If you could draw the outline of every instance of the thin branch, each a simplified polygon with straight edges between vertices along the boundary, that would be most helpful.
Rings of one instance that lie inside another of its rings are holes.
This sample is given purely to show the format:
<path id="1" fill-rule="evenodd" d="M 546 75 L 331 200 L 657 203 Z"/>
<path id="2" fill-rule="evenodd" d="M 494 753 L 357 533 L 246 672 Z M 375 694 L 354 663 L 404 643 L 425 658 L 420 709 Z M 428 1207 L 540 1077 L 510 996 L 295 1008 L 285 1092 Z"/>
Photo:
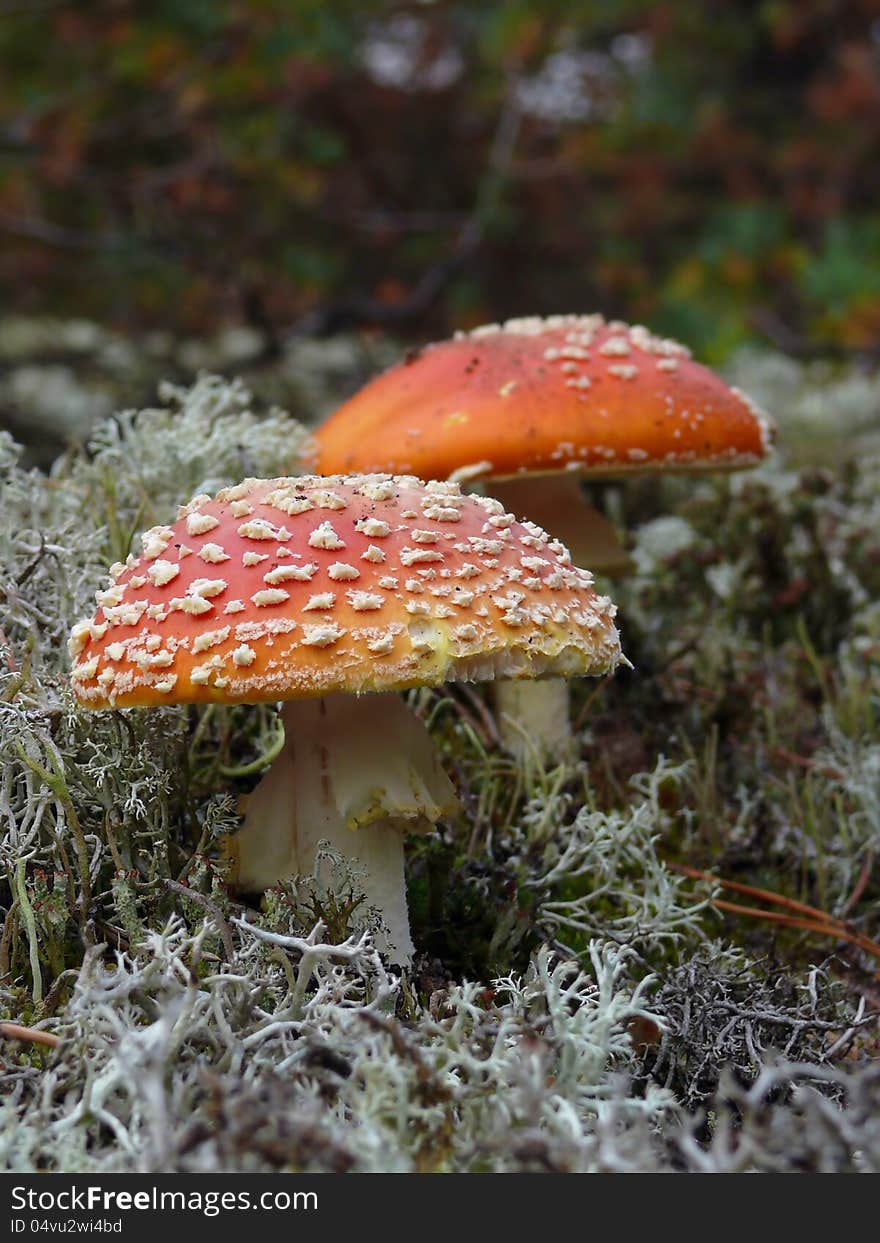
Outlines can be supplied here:
<path id="1" fill-rule="evenodd" d="M 78 251 L 112 251 L 120 249 L 124 242 L 115 235 L 90 234 L 60 226 L 41 218 L 16 216 L 4 213 L 0 217 L 0 229 L 14 236 L 37 241 L 62 249 Z"/>
<path id="2" fill-rule="evenodd" d="M 517 96 L 517 76 L 512 73 L 508 75 L 506 92 L 488 154 L 485 171 L 477 188 L 472 210 L 463 223 L 452 251 L 448 257 L 426 271 L 408 297 L 398 302 L 389 304 L 366 298 L 342 299 L 311 309 L 293 326 L 291 334 L 301 336 L 324 336 L 343 331 L 361 323 L 371 323 L 385 326 L 403 323 L 425 312 L 437 299 L 449 282 L 462 270 L 478 251 L 509 176 L 522 119 Z"/>
<path id="3" fill-rule="evenodd" d="M 772 308 L 762 307 L 753 309 L 750 316 L 751 322 L 769 341 L 780 352 L 803 360 L 835 358 L 845 360 L 860 358 L 871 360 L 880 359 L 880 346 L 848 346 L 836 341 L 810 339 L 801 335 L 782 320 Z"/>
<path id="4" fill-rule="evenodd" d="M 195 890 L 170 879 L 165 878 L 164 884 L 172 891 L 192 900 L 203 908 L 210 916 L 214 922 L 223 943 L 226 961 L 231 962 L 234 957 L 234 946 L 230 926 L 215 903 L 204 895 Z"/>
<path id="5" fill-rule="evenodd" d="M 665 866 L 684 875 L 735 891 L 783 909 L 779 911 L 767 911 L 754 907 L 749 907 L 715 898 L 711 901 L 717 909 L 752 918 L 757 918 L 844 941 L 880 960 L 880 945 L 851 927 L 848 923 L 819 909 L 777 893 L 739 882 L 730 881 L 680 863 L 666 860 Z"/>
<path id="6" fill-rule="evenodd" d="M 842 908 L 843 914 L 847 915 L 853 910 L 865 891 L 873 869 L 875 858 L 873 849 L 869 848 L 866 853 L 858 878 L 852 892 Z"/>
<path id="7" fill-rule="evenodd" d="M 51 1048 L 57 1048 L 61 1043 L 61 1039 L 57 1036 L 47 1032 L 9 1022 L 0 1022 L 0 1037 L 30 1043 L 42 1045 Z"/>

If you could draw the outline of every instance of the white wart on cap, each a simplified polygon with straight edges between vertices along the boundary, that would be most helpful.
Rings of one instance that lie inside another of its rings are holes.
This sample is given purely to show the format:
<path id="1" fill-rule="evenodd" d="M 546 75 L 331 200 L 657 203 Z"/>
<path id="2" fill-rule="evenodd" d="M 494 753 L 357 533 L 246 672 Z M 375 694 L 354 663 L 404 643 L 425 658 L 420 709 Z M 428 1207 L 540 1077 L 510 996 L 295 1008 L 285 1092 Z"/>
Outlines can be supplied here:
<path id="1" fill-rule="evenodd" d="M 141 555 L 116 568 L 112 585 L 98 594 L 97 615 L 75 627 L 71 637 L 72 683 L 77 700 L 94 709 L 180 702 L 256 702 L 348 692 L 385 691 L 448 681 L 607 673 L 621 658 L 612 603 L 594 592 L 590 573 L 572 566 L 566 549 L 534 524 L 516 521 L 492 498 L 463 495 L 456 484 L 374 475 L 248 480 L 213 497 L 201 496 L 182 509 L 176 523 L 146 532 Z"/>

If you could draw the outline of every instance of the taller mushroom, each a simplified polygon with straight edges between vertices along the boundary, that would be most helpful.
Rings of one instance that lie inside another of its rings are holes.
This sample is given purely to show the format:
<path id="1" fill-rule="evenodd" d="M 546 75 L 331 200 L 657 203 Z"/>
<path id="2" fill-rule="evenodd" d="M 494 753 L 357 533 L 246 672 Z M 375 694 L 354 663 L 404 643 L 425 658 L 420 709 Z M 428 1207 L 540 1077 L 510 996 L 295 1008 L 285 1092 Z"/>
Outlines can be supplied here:
<path id="1" fill-rule="evenodd" d="M 151 529 L 142 538 L 142 555 L 112 569 L 113 586 L 97 594 L 98 614 L 74 627 L 70 642 L 73 690 L 80 704 L 93 708 L 143 707 L 162 703 L 247 703 L 284 700 L 285 747 L 248 801 L 244 826 L 234 839 L 238 886 L 257 891 L 289 875 L 311 871 L 321 838 L 364 867 L 366 897 L 384 914 L 391 957 L 405 963 L 413 953 L 405 900 L 402 829 L 425 832 L 456 803 L 426 730 L 394 692 L 454 680 L 518 679 L 611 672 L 621 656 L 610 600 L 595 595 L 589 573 L 573 567 L 566 549 L 533 524 L 516 522 L 495 499 L 462 495 L 457 484 L 375 475 L 249 480 L 212 498 L 201 494 L 181 510 L 176 524 Z"/>
<path id="2" fill-rule="evenodd" d="M 601 480 L 648 472 L 737 470 L 755 466 L 767 456 L 774 436 L 774 423 L 744 394 L 695 361 L 683 345 L 619 321 L 608 322 L 598 315 L 526 318 L 485 326 L 414 352 L 361 389 L 316 429 L 316 469 L 323 471 L 370 470 L 409 471 L 429 477 L 479 480 L 512 511 L 538 522 L 567 545 L 575 562 L 596 572 L 618 573 L 628 559 L 608 521 L 587 503 L 578 481 Z M 569 739 L 565 684 L 544 683 L 540 688 L 499 687 L 500 707 L 511 717 L 529 721 L 529 728 L 551 751 Z M 523 735 L 513 733 L 514 748 Z"/>

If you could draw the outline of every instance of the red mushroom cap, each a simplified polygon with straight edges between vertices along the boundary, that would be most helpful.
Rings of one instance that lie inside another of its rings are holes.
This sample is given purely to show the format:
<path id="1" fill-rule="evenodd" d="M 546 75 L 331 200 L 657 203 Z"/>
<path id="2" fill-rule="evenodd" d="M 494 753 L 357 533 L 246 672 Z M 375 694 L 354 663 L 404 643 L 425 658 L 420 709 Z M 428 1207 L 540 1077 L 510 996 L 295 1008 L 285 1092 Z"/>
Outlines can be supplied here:
<path id="1" fill-rule="evenodd" d="M 142 555 L 114 568 L 112 587 L 99 593 L 97 616 L 74 627 L 70 641 L 73 692 L 82 704 L 98 708 L 181 702 L 251 702 L 327 695 L 334 692 L 386 691 L 447 681 L 609 672 L 621 658 L 612 603 L 594 593 L 590 574 L 572 566 L 566 549 L 533 524 L 516 522 L 495 499 L 462 495 L 457 485 L 379 475 L 248 480 L 215 496 L 200 495 L 181 510 L 176 523 L 145 532 Z"/>
<path id="2" fill-rule="evenodd" d="M 317 428 L 317 469 L 328 472 L 386 470 L 411 472 L 426 477 L 463 479 L 570 470 L 606 477 L 634 471 L 743 468 L 757 464 L 768 454 L 774 436 L 773 422 L 738 390 L 692 359 L 684 346 L 652 335 L 647 329 L 591 315 L 520 319 L 483 327 L 419 351 L 370 382 Z"/>

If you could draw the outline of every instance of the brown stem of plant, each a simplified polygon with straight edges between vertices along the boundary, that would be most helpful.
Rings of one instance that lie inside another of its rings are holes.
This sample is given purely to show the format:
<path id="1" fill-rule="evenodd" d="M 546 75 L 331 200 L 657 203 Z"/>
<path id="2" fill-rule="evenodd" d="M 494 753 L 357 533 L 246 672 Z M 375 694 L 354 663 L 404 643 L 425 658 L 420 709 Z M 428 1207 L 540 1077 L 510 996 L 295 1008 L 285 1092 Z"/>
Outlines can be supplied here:
<path id="1" fill-rule="evenodd" d="M 472 690 L 465 682 L 453 683 L 447 688 L 452 698 L 456 699 L 457 705 L 469 721 L 486 748 L 492 747 L 500 749 L 501 741 L 496 723 L 483 698 Z M 464 709 L 462 701 L 466 702 L 478 718 L 482 726 L 482 731 L 477 725 L 472 715 Z"/>
<path id="2" fill-rule="evenodd" d="M 797 928 L 839 938 L 848 934 L 837 925 L 800 917 L 783 912 L 765 910 L 761 908 L 747 906 L 718 898 L 713 900 L 713 905 L 720 910 L 780 924 L 787 927 Z M 876 947 L 876 952 L 880 953 L 880 947 Z"/>
<path id="3" fill-rule="evenodd" d="M 232 933 L 228 923 L 215 903 L 199 892 L 170 879 L 165 879 L 164 884 L 172 891 L 193 901 L 208 913 L 214 923 L 223 944 L 226 961 L 231 962 L 235 954 Z"/>
<path id="4" fill-rule="evenodd" d="M 843 907 L 844 914 L 850 912 L 859 901 L 868 883 L 874 864 L 874 853 L 873 849 L 868 849 L 865 856 L 858 878 L 852 892 Z"/>
<path id="5" fill-rule="evenodd" d="M 839 924 L 843 922 L 809 905 L 777 893 L 743 883 L 724 879 L 713 874 L 676 862 L 666 861 L 666 866 L 692 878 L 719 884 L 726 888 L 773 904 L 780 907 L 815 918 L 819 918 L 820 922 L 832 922 Z"/>
<path id="6" fill-rule="evenodd" d="M 837 769 L 832 766 L 821 764 L 809 757 L 802 756 L 781 746 L 775 746 L 772 750 L 772 754 L 785 761 L 818 773 L 833 780 L 843 781 L 843 774 Z"/>
<path id="7" fill-rule="evenodd" d="M 57 1048 L 61 1043 L 61 1039 L 57 1036 L 50 1033 L 8 1022 L 0 1022 L 0 1038 L 11 1039 L 29 1043 L 42 1045 L 51 1048 Z"/>
<path id="8" fill-rule="evenodd" d="M 581 729 L 586 721 L 589 717 L 595 700 L 604 688 L 604 679 L 596 679 L 596 684 L 591 690 L 581 708 L 573 724 L 573 728 L 576 732 Z"/>
<path id="9" fill-rule="evenodd" d="M 666 860 L 666 866 L 686 876 L 721 886 L 783 909 L 782 911 L 766 911 L 761 908 L 746 906 L 715 898 L 713 903 L 718 909 L 752 918 L 756 918 L 844 941 L 880 960 L 880 946 L 842 920 L 806 904 L 777 893 L 739 882 L 729 881 L 687 865 Z"/>

